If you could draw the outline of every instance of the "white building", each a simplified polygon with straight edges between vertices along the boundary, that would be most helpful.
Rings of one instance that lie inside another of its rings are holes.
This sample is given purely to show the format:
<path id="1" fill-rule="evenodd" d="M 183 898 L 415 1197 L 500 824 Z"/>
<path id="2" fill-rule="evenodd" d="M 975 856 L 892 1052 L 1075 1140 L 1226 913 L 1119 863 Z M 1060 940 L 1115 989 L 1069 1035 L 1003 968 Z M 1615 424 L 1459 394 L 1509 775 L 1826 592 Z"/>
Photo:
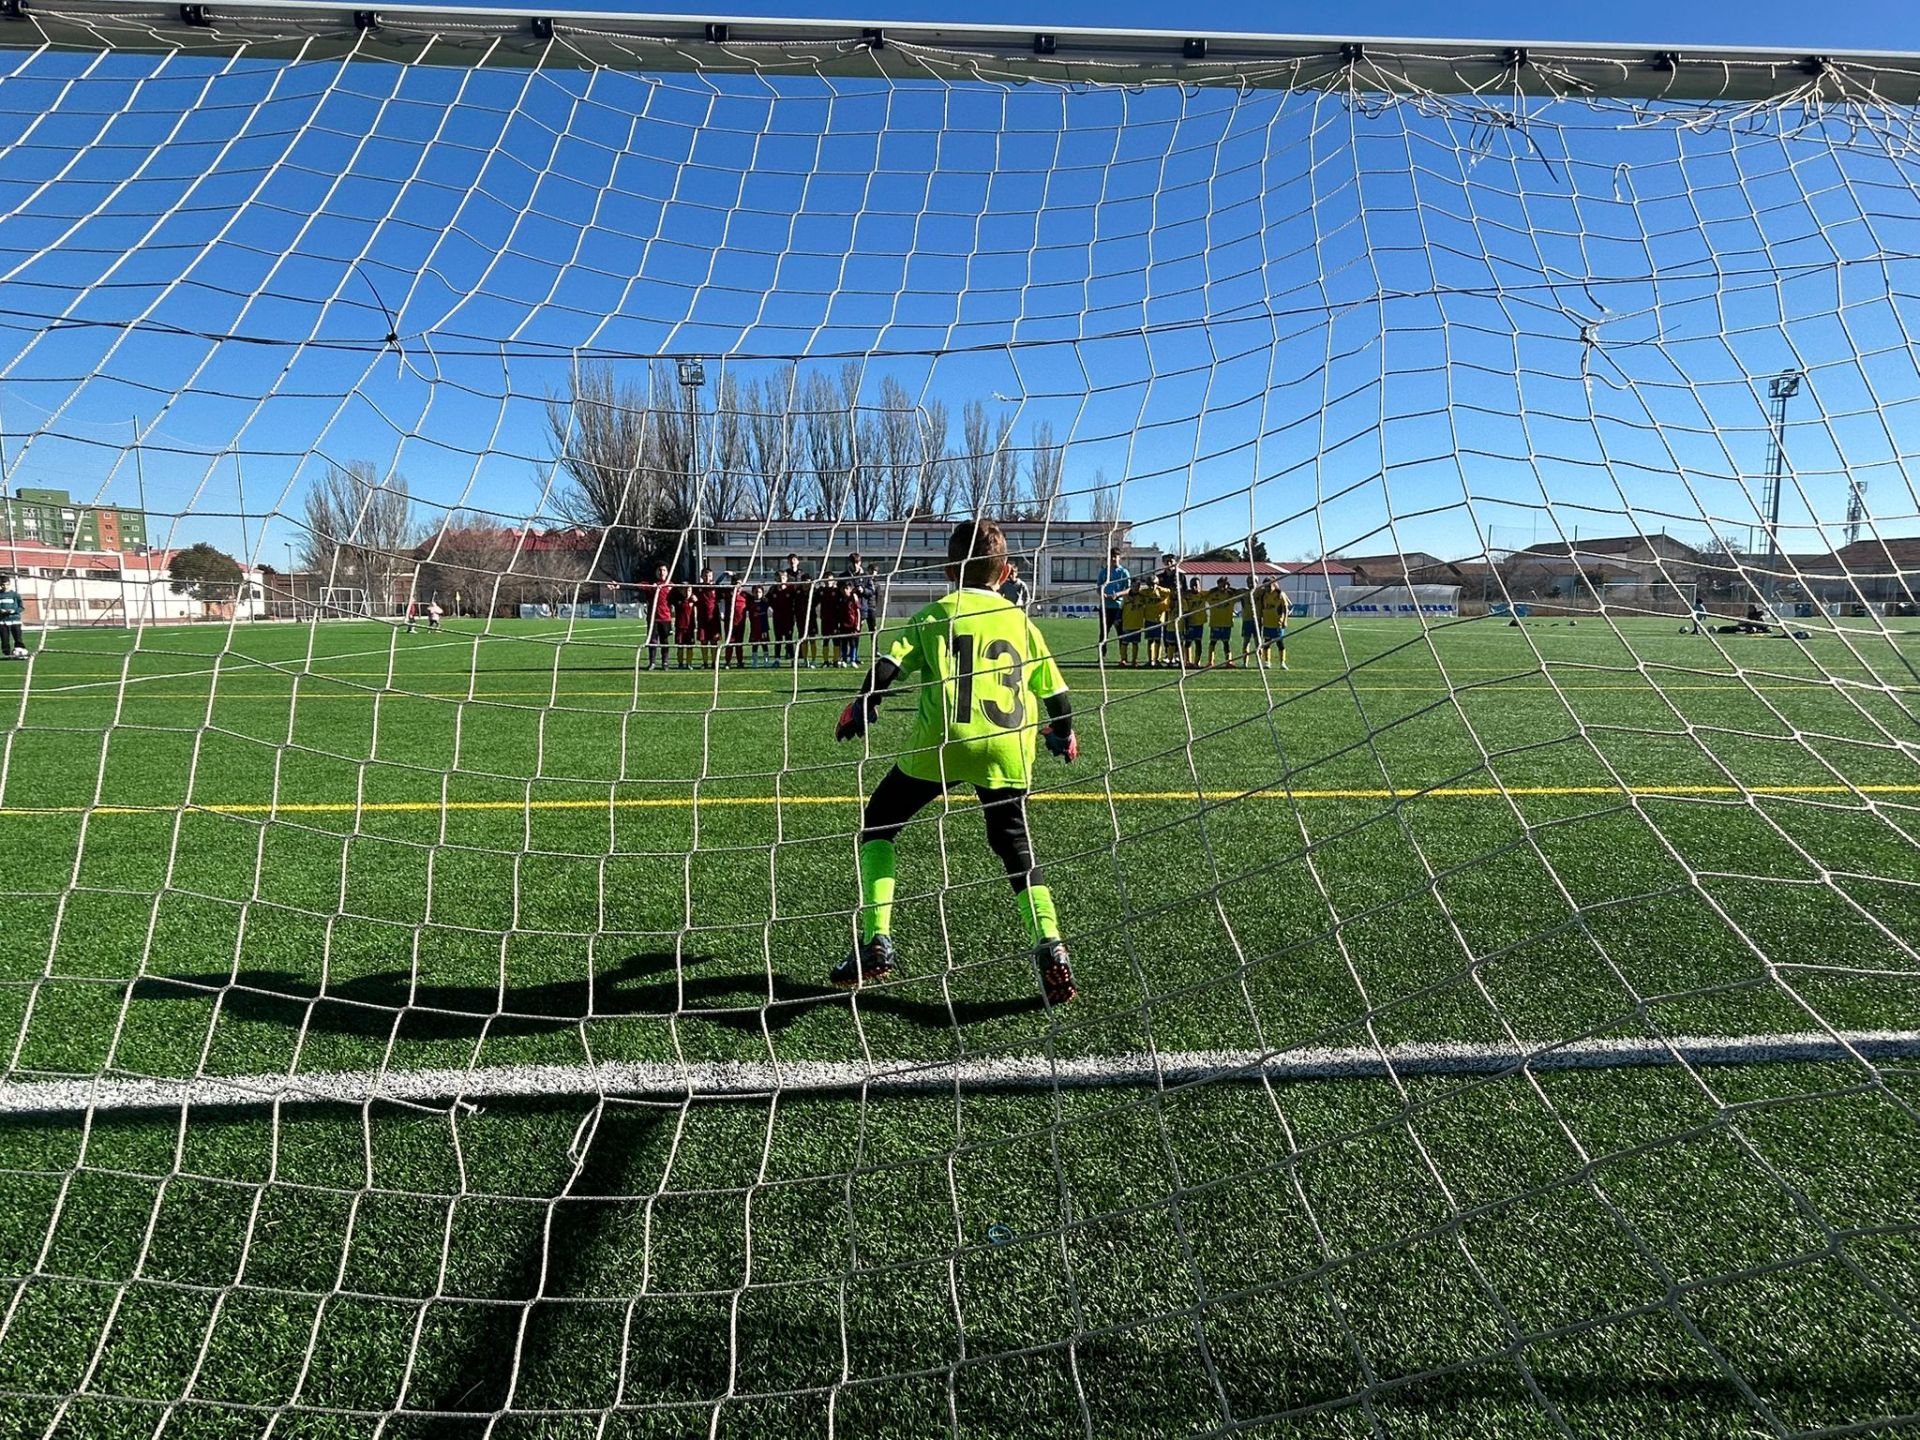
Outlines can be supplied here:
<path id="1" fill-rule="evenodd" d="M 70 550 L 25 540 L 0 541 L 0 572 L 12 574 L 23 599 L 27 624 L 47 628 L 172 624 L 264 616 L 267 607 L 260 598 L 264 579 L 258 569 L 247 573 L 249 597 L 235 602 L 206 602 L 172 591 L 169 569 L 175 551 L 126 552 Z"/>
<path id="2" fill-rule="evenodd" d="M 860 553 L 865 568 L 880 577 L 888 615 L 905 614 L 950 588 L 944 573 L 946 545 L 955 523 L 948 519 L 849 522 L 835 523 L 793 520 L 723 520 L 708 527 L 706 562 L 718 574 L 731 573 L 749 583 L 771 583 L 792 553 L 801 568 L 813 576 L 844 571 L 852 554 Z M 1003 520 L 1011 554 L 1032 589 L 1032 605 L 1072 613 L 1097 606 L 1100 579 L 1115 545 L 1122 551 L 1122 563 L 1137 574 L 1158 564 L 1159 550 L 1132 542 L 1130 522 L 1074 520 L 1035 521 Z"/>

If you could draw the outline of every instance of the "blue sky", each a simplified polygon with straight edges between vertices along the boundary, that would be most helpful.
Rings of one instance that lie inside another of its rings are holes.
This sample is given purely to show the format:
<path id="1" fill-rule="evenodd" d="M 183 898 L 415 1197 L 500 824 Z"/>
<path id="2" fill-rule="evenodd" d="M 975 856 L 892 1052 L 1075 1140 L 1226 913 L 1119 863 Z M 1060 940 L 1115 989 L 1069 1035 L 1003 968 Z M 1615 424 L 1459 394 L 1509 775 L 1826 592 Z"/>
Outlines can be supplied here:
<path id="1" fill-rule="evenodd" d="M 1789 550 L 1832 539 L 1853 476 L 1888 533 L 1914 530 L 1920 260 L 1920 209 L 1898 131 L 1802 118 L 1792 127 L 1636 125 L 1621 107 L 1531 106 L 1523 128 L 1447 106 L 1358 114 L 1324 95 L 1155 89 L 1074 94 L 985 83 L 899 87 L 848 81 L 311 65 L 300 70 L 119 57 L 87 76 L 73 57 L 0 55 L 0 307 L 0 408 L 14 480 L 134 504 L 131 416 L 149 428 L 143 468 L 156 536 L 204 538 L 283 564 L 304 486 L 325 463 L 358 460 L 407 474 L 430 519 L 460 505 L 546 522 L 542 396 L 562 382 L 568 354 L 698 351 L 754 380 L 787 355 L 861 357 L 866 397 L 888 376 L 924 402 L 964 399 L 1004 395 L 1021 440 L 1043 421 L 1068 442 L 1068 489 L 1124 479 L 1127 511 L 1165 543 L 1226 539 L 1257 527 L 1280 555 L 1422 547 L 1448 554 L 1579 533 L 1746 534 L 1765 457 L 1764 377 L 1790 366 L 1810 373 L 1790 418 Z M 1920 18 L 1889 5 L 1713 7 L 1732 19 L 1628 2 L 1601 7 L 1456 6 L 1444 36 L 1920 50 Z M 1290 6 L 1288 33 L 1436 34 L 1431 6 Z M 1152 26 L 1165 7 L 971 7 L 982 23 Z M 1262 28 L 1261 7 L 1227 4 L 1211 12 L 1215 30 Z M 900 21 L 951 19 L 947 6 L 890 4 Z M 398 314 L 404 354 L 380 350 L 384 306 Z M 760 13 L 831 14 L 784 2 Z"/>

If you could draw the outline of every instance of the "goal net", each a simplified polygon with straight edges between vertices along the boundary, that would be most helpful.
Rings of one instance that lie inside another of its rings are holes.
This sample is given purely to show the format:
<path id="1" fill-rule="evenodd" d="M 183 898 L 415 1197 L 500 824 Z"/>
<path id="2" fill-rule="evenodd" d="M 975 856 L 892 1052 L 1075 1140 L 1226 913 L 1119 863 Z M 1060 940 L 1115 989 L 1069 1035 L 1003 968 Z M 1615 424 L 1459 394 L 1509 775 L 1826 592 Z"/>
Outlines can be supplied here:
<path id="1" fill-rule="evenodd" d="M 38 0 L 0 15 L 0 421 L 15 512 L 64 523 L 28 477 L 61 476 L 73 533 L 0 549 L 24 600 L 115 583 L 114 517 L 137 510 L 168 548 L 140 569 L 182 604 L 272 564 L 304 624 L 61 628 L 0 675 L 0 1216 L 0 1417 L 19 1435 L 1638 1435 L 1891 1433 L 1920 1418 L 1916 567 L 1920 565 L 1920 207 L 1912 59 L 792 24 Z M 949 565 L 955 521 L 996 518 L 1018 575 Z M 897 968 L 850 991 L 830 974 L 884 932 Z M 880 656 L 893 683 L 863 736 L 854 690 Z"/>

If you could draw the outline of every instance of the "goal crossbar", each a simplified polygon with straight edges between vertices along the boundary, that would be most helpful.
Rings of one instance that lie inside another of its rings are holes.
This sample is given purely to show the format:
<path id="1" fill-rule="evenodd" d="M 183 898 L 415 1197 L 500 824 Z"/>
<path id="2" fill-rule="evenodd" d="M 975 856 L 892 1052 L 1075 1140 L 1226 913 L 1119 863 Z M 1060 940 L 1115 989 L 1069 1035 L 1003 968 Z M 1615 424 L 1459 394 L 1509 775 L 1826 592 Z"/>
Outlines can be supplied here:
<path id="1" fill-rule="evenodd" d="M 1664 49 L 1652 46 L 1221 33 L 766 19 L 690 20 L 685 17 L 585 10 L 539 18 L 501 10 L 405 5 L 366 9 L 307 0 L 229 6 L 62 0 L 0 21 L 0 49 L 121 50 L 310 61 L 342 58 L 505 67 L 610 65 L 663 72 L 796 73 L 881 80 L 1020 79 L 1061 83 L 1169 83 L 1382 93 L 1568 97 L 1596 94 L 1682 101 L 1914 102 L 1920 99 L 1920 55 L 1895 50 L 1821 54 L 1769 48 Z"/>

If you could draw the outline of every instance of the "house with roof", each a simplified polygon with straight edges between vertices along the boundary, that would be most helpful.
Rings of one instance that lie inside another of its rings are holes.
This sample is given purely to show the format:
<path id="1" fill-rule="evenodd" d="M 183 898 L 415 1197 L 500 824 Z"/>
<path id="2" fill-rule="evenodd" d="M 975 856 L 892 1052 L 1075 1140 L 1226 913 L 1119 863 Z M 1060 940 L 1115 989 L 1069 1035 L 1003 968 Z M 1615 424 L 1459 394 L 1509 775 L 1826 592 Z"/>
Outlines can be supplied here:
<path id="1" fill-rule="evenodd" d="M 22 598 L 26 624 L 45 628 L 174 624 L 207 619 L 254 618 L 267 612 L 260 595 L 264 577 L 258 568 L 245 572 L 253 594 L 231 601 L 208 602 L 173 592 L 170 568 L 175 550 L 137 552 L 81 549 L 22 538 L 0 540 L 0 572 L 11 574 Z"/>
<path id="2" fill-rule="evenodd" d="M 1455 583 L 1452 579 L 1438 573 L 1446 568 L 1446 562 L 1429 552 L 1392 552 L 1370 555 L 1342 555 L 1338 558 L 1352 570 L 1354 584 L 1390 584 Z"/>
<path id="3" fill-rule="evenodd" d="M 1813 601 L 1828 607 L 1871 606 L 1893 614 L 1920 613 L 1920 536 L 1866 538 L 1838 548 L 1833 553 L 1782 554 L 1777 568 L 1769 567 L 1764 571 L 1776 601 Z"/>

